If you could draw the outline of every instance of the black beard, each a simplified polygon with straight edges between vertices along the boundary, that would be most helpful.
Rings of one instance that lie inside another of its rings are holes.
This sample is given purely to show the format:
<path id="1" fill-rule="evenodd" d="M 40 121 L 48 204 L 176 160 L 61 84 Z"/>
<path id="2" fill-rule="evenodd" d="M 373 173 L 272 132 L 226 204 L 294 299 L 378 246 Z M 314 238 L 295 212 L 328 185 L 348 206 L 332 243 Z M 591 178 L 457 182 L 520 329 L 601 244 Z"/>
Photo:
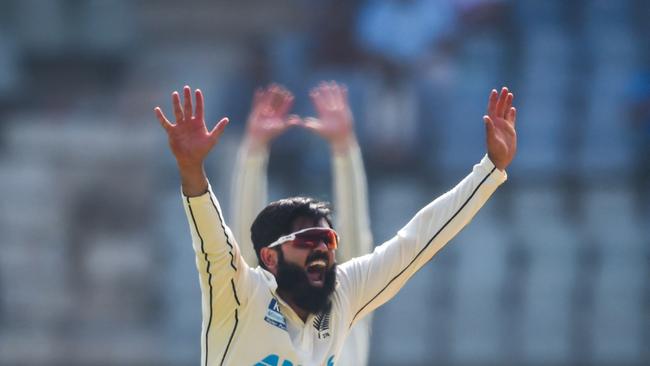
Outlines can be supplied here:
<path id="1" fill-rule="evenodd" d="M 333 264 L 331 268 L 327 269 L 325 273 L 324 282 L 322 287 L 315 287 L 310 284 L 305 269 L 295 264 L 286 262 L 281 251 L 278 251 L 279 255 L 278 262 L 278 269 L 276 279 L 278 286 L 278 291 L 286 293 L 297 306 L 304 310 L 315 314 L 329 310 L 331 305 L 330 296 L 334 291 L 336 280 L 336 263 Z M 308 258 L 307 263 L 317 258 L 328 260 L 327 255 L 323 256 L 315 253 Z"/>

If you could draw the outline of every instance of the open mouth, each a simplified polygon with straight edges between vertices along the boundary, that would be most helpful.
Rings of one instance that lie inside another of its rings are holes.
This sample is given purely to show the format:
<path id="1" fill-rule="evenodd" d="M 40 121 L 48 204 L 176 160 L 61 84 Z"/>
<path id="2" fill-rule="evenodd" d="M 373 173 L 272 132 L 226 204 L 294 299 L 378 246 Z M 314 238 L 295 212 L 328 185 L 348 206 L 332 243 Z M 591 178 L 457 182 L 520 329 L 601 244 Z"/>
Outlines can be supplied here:
<path id="1" fill-rule="evenodd" d="M 327 268 L 327 262 L 322 259 L 316 259 L 309 263 L 306 268 L 307 276 L 310 282 L 313 286 L 320 287 L 324 286 L 325 279 L 325 275 Z"/>

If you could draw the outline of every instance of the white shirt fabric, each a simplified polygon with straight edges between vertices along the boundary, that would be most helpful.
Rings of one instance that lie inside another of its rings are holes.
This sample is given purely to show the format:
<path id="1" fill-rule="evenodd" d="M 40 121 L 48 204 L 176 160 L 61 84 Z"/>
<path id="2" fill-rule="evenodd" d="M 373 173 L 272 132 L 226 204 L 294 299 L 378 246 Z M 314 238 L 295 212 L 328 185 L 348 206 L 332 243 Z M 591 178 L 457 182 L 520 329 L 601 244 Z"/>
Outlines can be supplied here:
<path id="1" fill-rule="evenodd" d="M 333 183 L 334 188 L 335 228 L 343 245 L 339 247 L 336 253 L 337 262 L 342 263 L 370 252 L 373 244 L 369 221 L 366 175 L 359 146 L 354 142 L 345 152 L 335 153 L 332 159 Z M 258 261 L 251 238 L 250 228 L 257 215 L 267 204 L 267 177 L 268 151 L 264 149 L 252 149 L 248 143 L 243 143 L 239 151 L 231 190 L 231 205 L 233 212 L 233 219 L 230 223 L 245 261 L 250 265 L 256 265 Z M 372 317 L 368 316 L 359 321 L 352 328 L 339 357 L 337 357 L 337 366 L 363 366 L 367 365 Z"/>
<path id="2" fill-rule="evenodd" d="M 211 189 L 206 194 L 195 197 L 184 197 L 184 206 L 189 221 L 202 295 L 202 365 L 275 365 L 290 366 L 335 365 L 345 341 L 353 325 L 394 296 L 414 273 L 426 263 L 469 222 L 500 184 L 506 180 L 506 173 L 496 169 L 486 155 L 458 185 L 423 208 L 391 239 L 375 248 L 373 252 L 346 262 L 337 267 L 337 284 L 331 297 L 332 307 L 326 314 L 311 314 L 304 323 L 296 314 L 276 293 L 277 286 L 274 276 L 260 267 L 253 269 L 246 264 L 231 231 L 226 225 L 218 202 Z"/>

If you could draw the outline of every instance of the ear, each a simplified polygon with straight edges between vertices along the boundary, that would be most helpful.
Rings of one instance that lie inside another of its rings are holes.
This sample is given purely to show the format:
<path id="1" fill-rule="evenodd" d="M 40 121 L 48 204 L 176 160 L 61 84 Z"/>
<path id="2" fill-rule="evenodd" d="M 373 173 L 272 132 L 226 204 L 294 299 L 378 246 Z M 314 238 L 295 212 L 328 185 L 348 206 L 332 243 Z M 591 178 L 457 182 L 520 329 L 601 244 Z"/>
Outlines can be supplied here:
<path id="1" fill-rule="evenodd" d="M 263 247 L 260 251 L 260 259 L 269 270 L 271 272 L 274 274 L 276 273 L 278 264 L 278 254 L 275 249 Z"/>

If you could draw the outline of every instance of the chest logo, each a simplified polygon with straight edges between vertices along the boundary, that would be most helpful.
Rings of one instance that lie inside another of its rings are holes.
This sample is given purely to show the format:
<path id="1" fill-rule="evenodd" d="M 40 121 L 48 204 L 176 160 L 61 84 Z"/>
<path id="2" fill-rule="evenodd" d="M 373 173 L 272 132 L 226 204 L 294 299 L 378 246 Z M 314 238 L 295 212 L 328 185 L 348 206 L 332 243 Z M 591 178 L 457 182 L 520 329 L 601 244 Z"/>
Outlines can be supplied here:
<path id="1" fill-rule="evenodd" d="M 314 318 L 313 325 L 316 330 L 317 330 L 319 339 L 324 339 L 330 337 L 330 311 L 326 311 L 320 313 Z"/>
<path id="2" fill-rule="evenodd" d="M 276 299 L 274 297 L 269 304 L 266 313 L 264 320 L 269 323 L 277 327 L 286 331 L 287 327 L 286 322 L 284 317 L 280 311 L 279 306 Z"/>

